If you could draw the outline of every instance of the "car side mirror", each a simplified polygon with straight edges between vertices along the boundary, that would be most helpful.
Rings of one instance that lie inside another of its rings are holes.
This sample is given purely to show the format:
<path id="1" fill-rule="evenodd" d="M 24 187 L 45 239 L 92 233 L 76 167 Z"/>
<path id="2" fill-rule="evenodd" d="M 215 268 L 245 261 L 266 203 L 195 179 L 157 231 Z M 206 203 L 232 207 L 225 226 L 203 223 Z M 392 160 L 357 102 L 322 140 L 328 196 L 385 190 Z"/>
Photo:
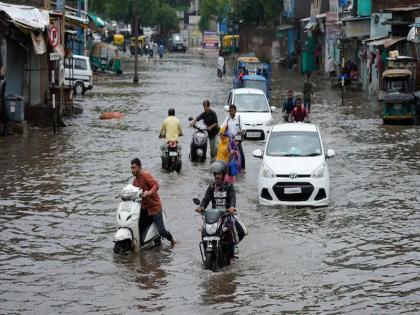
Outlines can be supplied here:
<path id="1" fill-rule="evenodd" d="M 277 108 L 275 106 L 271 106 L 271 111 L 274 112 L 275 112 Z"/>
<path id="2" fill-rule="evenodd" d="M 336 154 L 334 150 L 330 149 L 328 149 L 326 155 L 327 158 L 331 158 L 335 156 L 335 154 Z"/>
<path id="3" fill-rule="evenodd" d="M 193 198 L 193 200 L 194 204 L 199 205 L 200 205 L 200 200 L 197 198 Z"/>
<path id="4" fill-rule="evenodd" d="M 263 153 L 261 149 L 256 149 L 258 150 L 253 151 L 252 156 L 253 154 L 253 157 L 259 158 L 263 158 Z"/>
<path id="5" fill-rule="evenodd" d="M 224 106 L 224 111 L 228 112 L 229 110 L 229 106 L 227 105 Z"/>

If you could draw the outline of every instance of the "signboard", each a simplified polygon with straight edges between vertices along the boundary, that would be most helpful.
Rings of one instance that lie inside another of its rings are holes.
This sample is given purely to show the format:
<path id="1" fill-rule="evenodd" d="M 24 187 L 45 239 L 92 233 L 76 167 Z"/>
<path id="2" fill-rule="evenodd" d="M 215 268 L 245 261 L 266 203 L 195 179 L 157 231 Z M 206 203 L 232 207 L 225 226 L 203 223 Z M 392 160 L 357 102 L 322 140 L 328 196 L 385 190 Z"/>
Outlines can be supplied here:
<path id="1" fill-rule="evenodd" d="M 49 28 L 48 37 L 49 35 L 49 41 L 50 45 L 54 48 L 56 48 L 59 43 L 60 35 L 59 37 L 59 32 L 56 26 L 52 25 Z"/>
<path id="2" fill-rule="evenodd" d="M 61 57 L 59 53 L 50 53 L 49 56 L 50 61 L 53 61 L 60 60 Z"/>
<path id="3" fill-rule="evenodd" d="M 205 31 L 203 35 L 203 47 L 206 48 L 212 49 L 217 49 L 218 47 L 218 37 L 216 32 L 209 31 Z"/>

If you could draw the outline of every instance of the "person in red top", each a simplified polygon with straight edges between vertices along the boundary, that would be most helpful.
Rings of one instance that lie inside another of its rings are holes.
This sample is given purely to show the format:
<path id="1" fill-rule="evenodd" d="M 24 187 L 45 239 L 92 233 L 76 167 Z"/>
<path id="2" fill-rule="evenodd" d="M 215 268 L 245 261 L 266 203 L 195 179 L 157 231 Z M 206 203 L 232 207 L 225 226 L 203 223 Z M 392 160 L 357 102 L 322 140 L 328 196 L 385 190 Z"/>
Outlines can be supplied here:
<path id="1" fill-rule="evenodd" d="M 142 169 L 140 159 L 136 158 L 131 161 L 131 170 L 134 177 L 132 184 L 137 187 L 141 188 L 143 191 L 141 205 L 140 223 L 150 221 L 151 218 L 156 225 L 160 235 L 170 241 L 172 248 L 177 243 L 170 232 L 166 230 L 163 220 L 162 207 L 162 203 L 158 193 L 159 185 L 156 179 L 148 172 Z M 140 227 L 140 234 L 142 230 Z"/>
<path id="2" fill-rule="evenodd" d="M 304 106 L 304 103 L 303 103 L 301 98 L 296 98 L 296 105 L 294 109 L 292 111 L 290 115 L 292 119 L 292 121 L 298 122 L 302 122 L 307 120 L 308 118 L 308 113 Z"/>

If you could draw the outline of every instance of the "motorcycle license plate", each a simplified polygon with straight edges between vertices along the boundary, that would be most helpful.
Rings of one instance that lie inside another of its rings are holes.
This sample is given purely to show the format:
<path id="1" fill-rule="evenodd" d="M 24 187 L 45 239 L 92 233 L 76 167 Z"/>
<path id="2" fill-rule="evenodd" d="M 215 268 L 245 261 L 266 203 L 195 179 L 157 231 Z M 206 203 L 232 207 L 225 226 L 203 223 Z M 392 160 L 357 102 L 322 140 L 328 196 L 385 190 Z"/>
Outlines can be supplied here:
<path id="1" fill-rule="evenodd" d="M 249 138 L 260 138 L 261 136 L 261 132 L 247 132 L 246 135 Z"/>
<path id="2" fill-rule="evenodd" d="M 169 151 L 169 156 L 173 157 L 178 155 L 176 151 Z"/>
<path id="3" fill-rule="evenodd" d="M 216 236 L 207 236 L 202 238 L 204 239 L 202 240 L 207 241 L 219 241 L 220 239 L 220 237 Z"/>
<path id="4" fill-rule="evenodd" d="M 234 137 L 236 141 L 241 141 L 242 139 L 242 135 L 235 135 L 235 137 Z"/>
<path id="5" fill-rule="evenodd" d="M 284 188 L 284 194 L 298 194 L 302 193 L 301 187 L 288 187 Z"/>

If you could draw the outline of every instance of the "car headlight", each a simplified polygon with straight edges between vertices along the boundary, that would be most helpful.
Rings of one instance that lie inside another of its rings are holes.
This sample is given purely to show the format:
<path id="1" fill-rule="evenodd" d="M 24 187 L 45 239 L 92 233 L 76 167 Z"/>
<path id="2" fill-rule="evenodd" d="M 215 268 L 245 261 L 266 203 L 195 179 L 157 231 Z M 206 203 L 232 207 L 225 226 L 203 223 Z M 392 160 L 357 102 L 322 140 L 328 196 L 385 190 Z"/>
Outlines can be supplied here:
<path id="1" fill-rule="evenodd" d="M 218 224 L 217 222 L 213 224 L 206 224 L 205 227 L 206 232 L 208 235 L 212 235 L 216 233 L 217 232 Z"/>
<path id="2" fill-rule="evenodd" d="M 326 165 L 324 163 L 320 165 L 311 175 L 311 177 L 316 179 L 323 178 L 325 174 Z"/>
<path id="3" fill-rule="evenodd" d="M 268 178 L 274 178 L 276 176 L 274 172 L 265 164 L 264 163 L 261 174 L 263 176 L 261 177 Z"/>

